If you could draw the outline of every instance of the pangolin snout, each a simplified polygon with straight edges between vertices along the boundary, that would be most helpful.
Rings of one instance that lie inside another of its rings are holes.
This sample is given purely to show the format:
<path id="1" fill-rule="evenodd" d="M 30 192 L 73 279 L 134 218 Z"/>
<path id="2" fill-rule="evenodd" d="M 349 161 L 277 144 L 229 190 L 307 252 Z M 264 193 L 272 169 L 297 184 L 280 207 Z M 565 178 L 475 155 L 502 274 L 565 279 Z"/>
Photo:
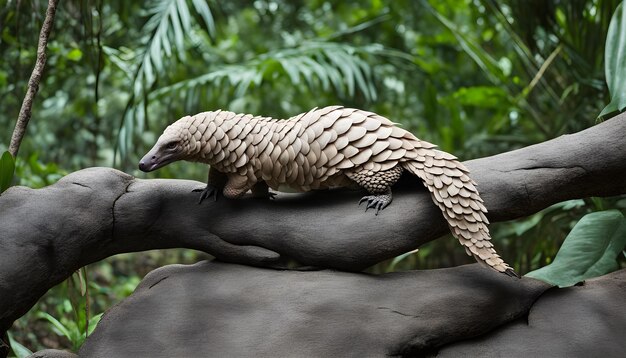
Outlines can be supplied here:
<path id="1" fill-rule="evenodd" d="M 138 166 L 141 171 L 145 172 L 149 172 L 157 168 L 159 161 L 158 157 L 154 154 L 152 150 L 144 156 L 140 161 Z"/>

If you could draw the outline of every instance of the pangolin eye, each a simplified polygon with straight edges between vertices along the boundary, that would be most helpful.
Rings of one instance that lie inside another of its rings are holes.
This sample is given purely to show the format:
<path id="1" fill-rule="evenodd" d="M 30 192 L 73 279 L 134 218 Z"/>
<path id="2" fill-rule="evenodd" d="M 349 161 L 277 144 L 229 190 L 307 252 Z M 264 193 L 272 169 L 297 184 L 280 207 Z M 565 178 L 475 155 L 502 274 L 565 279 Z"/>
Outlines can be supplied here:
<path id="1" fill-rule="evenodd" d="M 170 149 L 174 149 L 177 145 L 177 143 L 175 142 L 171 142 L 167 144 L 167 148 Z"/>

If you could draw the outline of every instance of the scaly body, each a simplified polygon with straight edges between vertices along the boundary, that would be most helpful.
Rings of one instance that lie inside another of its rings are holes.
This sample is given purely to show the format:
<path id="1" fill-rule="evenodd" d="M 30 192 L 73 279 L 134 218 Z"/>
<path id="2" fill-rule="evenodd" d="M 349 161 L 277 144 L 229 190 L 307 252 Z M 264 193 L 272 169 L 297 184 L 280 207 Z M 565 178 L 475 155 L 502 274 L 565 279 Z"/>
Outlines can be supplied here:
<path id="1" fill-rule="evenodd" d="M 435 145 L 421 140 L 382 116 L 362 110 L 333 106 L 313 110 L 285 120 L 220 111 L 206 112 L 181 118 L 166 129 L 153 148 L 141 161 L 140 170 L 151 171 L 177 160 L 184 160 L 202 162 L 210 165 L 209 182 L 200 199 L 214 194 L 217 187 L 227 198 L 237 198 L 249 191 L 267 195 L 267 186 L 277 190 L 279 186 L 288 186 L 299 191 L 359 185 L 372 194 L 363 198 L 369 209 L 383 210 L 392 200 L 391 186 L 398 180 L 404 170 L 420 178 L 445 217 L 453 234 L 477 261 L 502 272 L 513 275 L 513 271 L 498 255 L 491 244 L 485 207 L 465 166 L 453 156 L 437 149 Z"/>

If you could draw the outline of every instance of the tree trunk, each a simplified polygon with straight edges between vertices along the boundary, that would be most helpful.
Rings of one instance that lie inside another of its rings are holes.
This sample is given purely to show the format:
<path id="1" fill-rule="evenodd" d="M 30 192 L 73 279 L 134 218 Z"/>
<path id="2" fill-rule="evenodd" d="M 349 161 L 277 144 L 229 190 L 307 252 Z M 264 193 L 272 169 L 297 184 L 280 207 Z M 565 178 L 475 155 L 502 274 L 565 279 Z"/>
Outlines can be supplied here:
<path id="1" fill-rule="evenodd" d="M 39 84 L 43 73 L 47 57 L 46 52 L 48 39 L 53 27 L 56 10 L 59 0 L 49 0 L 45 19 L 41 29 L 37 50 L 37 57 L 35 65 L 28 83 L 28 88 L 19 113 L 15 128 L 13 132 L 9 147 L 9 151 L 15 159 L 18 153 L 21 142 L 25 134 L 28 123 L 31 117 L 34 98 L 39 88 Z"/>

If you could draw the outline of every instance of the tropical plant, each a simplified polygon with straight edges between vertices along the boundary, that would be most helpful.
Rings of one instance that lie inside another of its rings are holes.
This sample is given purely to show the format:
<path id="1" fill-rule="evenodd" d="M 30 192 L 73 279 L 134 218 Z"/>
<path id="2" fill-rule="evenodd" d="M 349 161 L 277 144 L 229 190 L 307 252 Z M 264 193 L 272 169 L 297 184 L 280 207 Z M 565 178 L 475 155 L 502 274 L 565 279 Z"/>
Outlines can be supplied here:
<path id="1" fill-rule="evenodd" d="M 12 155 L 7 151 L 5 151 L 0 158 L 0 193 L 6 190 L 11 184 L 13 178 L 15 167 L 14 159 Z"/>
<path id="2" fill-rule="evenodd" d="M 619 268 L 616 258 L 620 256 L 626 247 L 626 219 L 621 212 L 614 210 L 609 210 L 587 214 L 579 221 L 567 237 L 552 263 L 537 270 L 530 272 L 525 276 L 539 279 L 561 287 L 568 287 L 588 279 L 606 274 Z"/>

